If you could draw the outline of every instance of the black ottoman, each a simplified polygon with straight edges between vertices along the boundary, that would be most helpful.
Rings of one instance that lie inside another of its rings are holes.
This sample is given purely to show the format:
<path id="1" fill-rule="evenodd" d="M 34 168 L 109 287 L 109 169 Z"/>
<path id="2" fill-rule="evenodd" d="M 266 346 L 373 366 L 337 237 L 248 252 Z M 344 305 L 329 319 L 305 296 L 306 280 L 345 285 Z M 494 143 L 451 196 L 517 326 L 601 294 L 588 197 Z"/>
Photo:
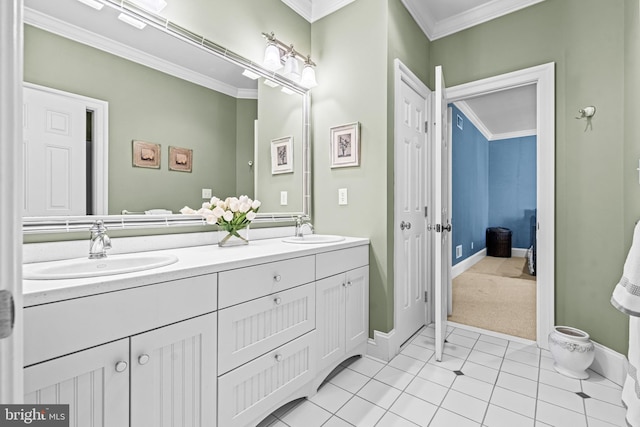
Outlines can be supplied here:
<path id="1" fill-rule="evenodd" d="M 512 231 L 509 229 L 501 227 L 491 227 L 486 229 L 486 240 L 487 256 L 502 257 L 511 257 Z"/>

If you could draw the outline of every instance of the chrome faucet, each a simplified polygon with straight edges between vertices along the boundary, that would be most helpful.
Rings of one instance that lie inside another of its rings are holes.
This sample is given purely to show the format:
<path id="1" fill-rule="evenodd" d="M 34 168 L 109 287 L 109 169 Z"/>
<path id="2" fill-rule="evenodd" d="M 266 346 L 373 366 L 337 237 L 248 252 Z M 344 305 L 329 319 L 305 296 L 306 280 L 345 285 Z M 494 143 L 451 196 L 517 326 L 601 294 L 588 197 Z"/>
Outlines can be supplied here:
<path id="1" fill-rule="evenodd" d="M 313 234 L 314 232 L 314 228 L 309 219 L 303 219 L 302 216 L 298 216 L 295 221 L 295 229 L 294 236 L 297 237 L 303 237 L 303 228 L 305 225 L 309 227 L 310 233 Z"/>
<path id="2" fill-rule="evenodd" d="M 109 236 L 106 233 L 107 229 L 101 220 L 96 220 L 90 229 L 91 235 L 90 242 L 89 259 L 96 259 L 107 258 L 106 250 L 111 248 L 111 244 Z"/>

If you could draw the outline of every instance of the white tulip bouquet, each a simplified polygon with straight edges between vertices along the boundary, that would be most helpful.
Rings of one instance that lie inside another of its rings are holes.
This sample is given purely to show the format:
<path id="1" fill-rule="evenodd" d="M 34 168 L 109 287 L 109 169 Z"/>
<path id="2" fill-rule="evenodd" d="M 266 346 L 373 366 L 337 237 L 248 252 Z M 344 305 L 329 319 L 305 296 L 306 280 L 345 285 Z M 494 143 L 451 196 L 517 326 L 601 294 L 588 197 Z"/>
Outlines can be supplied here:
<path id="1" fill-rule="evenodd" d="M 208 202 L 203 203 L 201 208 L 196 211 L 186 206 L 179 211 L 183 214 L 198 214 L 204 217 L 208 224 L 217 224 L 220 229 L 225 230 L 228 234 L 218 243 L 223 246 L 230 237 L 236 237 L 248 243 L 246 238 L 240 235 L 237 231 L 247 228 L 256 215 L 261 205 L 260 200 L 253 200 L 245 195 L 238 197 L 228 197 L 224 200 L 214 197 Z"/>

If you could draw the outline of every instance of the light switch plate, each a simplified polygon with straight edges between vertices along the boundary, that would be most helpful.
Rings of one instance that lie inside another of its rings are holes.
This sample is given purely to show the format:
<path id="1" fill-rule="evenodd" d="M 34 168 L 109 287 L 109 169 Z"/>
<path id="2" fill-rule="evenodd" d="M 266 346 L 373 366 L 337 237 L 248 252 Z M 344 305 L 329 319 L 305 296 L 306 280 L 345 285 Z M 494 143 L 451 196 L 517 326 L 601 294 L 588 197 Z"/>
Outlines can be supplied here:
<path id="1" fill-rule="evenodd" d="M 288 203 L 288 192 L 286 191 L 281 191 L 280 194 L 280 205 L 283 206 L 287 205 Z"/>
<path id="2" fill-rule="evenodd" d="M 342 189 L 338 189 L 338 204 L 341 205 L 347 205 L 348 203 L 348 193 L 346 188 L 340 188 Z"/>
<path id="3" fill-rule="evenodd" d="M 202 189 L 202 198 L 205 199 L 210 199 L 212 196 L 212 189 Z"/>

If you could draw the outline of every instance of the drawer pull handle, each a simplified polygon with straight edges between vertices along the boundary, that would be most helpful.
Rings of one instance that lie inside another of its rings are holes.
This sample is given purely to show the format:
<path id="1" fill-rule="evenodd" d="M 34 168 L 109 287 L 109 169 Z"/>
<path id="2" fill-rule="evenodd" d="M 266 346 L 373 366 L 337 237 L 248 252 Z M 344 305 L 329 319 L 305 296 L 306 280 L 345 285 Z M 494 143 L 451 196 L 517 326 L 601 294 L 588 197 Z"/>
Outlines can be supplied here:
<path id="1" fill-rule="evenodd" d="M 277 274 L 273 276 L 273 278 L 275 282 L 280 282 L 281 280 L 281 275 Z"/>
<path id="2" fill-rule="evenodd" d="M 342 286 L 346 288 L 347 284 L 343 282 L 342 285 Z"/>
<path id="3" fill-rule="evenodd" d="M 115 368 L 116 372 L 120 373 L 125 371 L 126 370 L 128 366 L 127 362 L 123 361 L 120 361 L 116 363 Z"/>
<path id="4" fill-rule="evenodd" d="M 143 354 L 139 356 L 138 361 L 140 365 L 144 365 L 149 362 L 150 358 L 151 357 L 147 354 Z"/>
<path id="5" fill-rule="evenodd" d="M 278 354 L 280 353 L 276 354 L 275 355 L 274 359 L 275 357 L 276 362 L 280 362 L 284 359 L 283 358 L 282 354 Z"/>
<path id="6" fill-rule="evenodd" d="M 352 282 L 350 281 L 349 281 L 347 282 L 347 286 L 350 286 L 348 287 L 352 286 Z"/>
<path id="7" fill-rule="evenodd" d="M 275 299 L 274 297 L 274 301 L 275 305 L 280 305 L 282 300 L 281 299 L 280 297 L 276 297 Z"/>

